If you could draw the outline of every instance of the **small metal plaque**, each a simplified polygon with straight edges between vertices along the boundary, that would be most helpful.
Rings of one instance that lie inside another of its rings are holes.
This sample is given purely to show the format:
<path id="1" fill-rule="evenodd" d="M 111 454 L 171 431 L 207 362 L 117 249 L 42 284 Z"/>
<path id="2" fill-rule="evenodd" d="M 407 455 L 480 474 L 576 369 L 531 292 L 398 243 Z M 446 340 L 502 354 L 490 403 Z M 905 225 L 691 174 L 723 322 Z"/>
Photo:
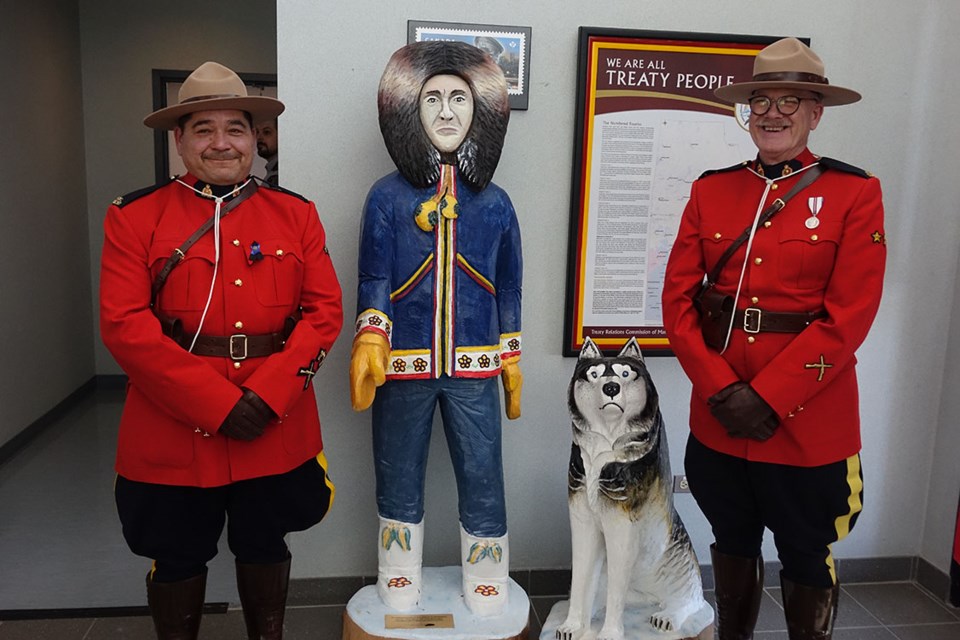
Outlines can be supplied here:
<path id="1" fill-rule="evenodd" d="M 450 629 L 454 628 L 453 614 L 429 614 L 407 615 L 388 615 L 385 615 L 385 629 L 411 629 L 434 628 L 445 628 Z"/>

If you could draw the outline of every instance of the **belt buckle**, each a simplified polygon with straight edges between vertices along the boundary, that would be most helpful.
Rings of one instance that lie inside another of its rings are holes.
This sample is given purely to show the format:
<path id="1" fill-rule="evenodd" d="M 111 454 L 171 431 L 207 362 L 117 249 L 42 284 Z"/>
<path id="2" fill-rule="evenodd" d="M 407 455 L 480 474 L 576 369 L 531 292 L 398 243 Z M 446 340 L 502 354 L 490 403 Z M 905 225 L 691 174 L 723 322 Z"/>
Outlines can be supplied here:
<path id="1" fill-rule="evenodd" d="M 231 360 L 238 361 L 245 360 L 248 356 L 248 349 L 247 334 L 234 334 L 229 337 L 229 352 Z M 236 347 L 242 344 L 242 355 L 237 354 L 238 349 Z M 241 340 L 243 342 L 235 342 Z"/>
<path id="2" fill-rule="evenodd" d="M 744 309 L 743 329 L 745 333 L 752 334 L 758 334 L 761 330 L 762 309 L 751 307 Z"/>

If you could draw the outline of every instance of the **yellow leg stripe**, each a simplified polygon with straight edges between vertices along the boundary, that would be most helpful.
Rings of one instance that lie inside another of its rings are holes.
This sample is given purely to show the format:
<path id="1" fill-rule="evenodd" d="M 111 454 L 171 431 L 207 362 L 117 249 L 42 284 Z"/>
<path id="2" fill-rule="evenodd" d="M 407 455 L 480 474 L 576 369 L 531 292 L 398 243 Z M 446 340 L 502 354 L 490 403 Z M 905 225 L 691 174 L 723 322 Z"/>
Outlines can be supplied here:
<path id="1" fill-rule="evenodd" d="M 847 458 L 847 483 L 849 488 L 848 501 L 848 512 L 835 520 L 835 528 L 837 535 L 836 541 L 842 540 L 849 534 L 852 518 L 861 512 L 862 508 L 861 494 L 863 489 L 863 484 L 861 474 L 861 463 L 860 458 L 858 454 Z M 832 554 L 832 545 L 829 545 L 826 563 L 834 585 L 837 581 L 834 560 Z"/>
<path id="2" fill-rule="evenodd" d="M 863 485 L 860 470 L 860 458 L 858 454 L 847 458 L 847 482 L 850 490 L 848 500 L 849 509 L 847 513 L 837 518 L 835 522 L 836 531 L 838 535 L 837 540 L 841 540 L 849 534 L 850 530 L 850 523 L 853 517 L 862 511 L 861 494 L 863 489 Z"/>
<path id="3" fill-rule="evenodd" d="M 324 471 L 325 483 L 330 491 L 330 497 L 327 509 L 328 513 L 333 504 L 335 495 L 335 486 L 329 477 L 327 460 L 323 451 L 322 451 L 315 457 L 318 463 Z"/>
<path id="4" fill-rule="evenodd" d="M 828 545 L 828 554 L 826 560 L 826 562 L 831 579 L 832 584 L 836 585 L 837 581 L 835 564 L 834 559 L 832 553 L 832 545 Z"/>

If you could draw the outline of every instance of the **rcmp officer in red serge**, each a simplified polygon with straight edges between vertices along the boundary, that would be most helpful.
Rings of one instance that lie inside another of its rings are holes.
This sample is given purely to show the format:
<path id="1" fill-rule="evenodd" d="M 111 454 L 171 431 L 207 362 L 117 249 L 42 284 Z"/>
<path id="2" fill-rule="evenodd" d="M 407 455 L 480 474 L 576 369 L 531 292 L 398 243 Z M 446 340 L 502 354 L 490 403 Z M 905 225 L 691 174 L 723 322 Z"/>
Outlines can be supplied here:
<path id="1" fill-rule="evenodd" d="M 104 342 L 130 379 L 118 439 L 116 499 L 126 541 L 135 553 L 155 560 L 147 579 L 148 600 L 159 638 L 197 638 L 208 563 L 216 554 L 218 541 L 226 520 L 229 546 L 236 557 L 238 589 L 250 638 L 281 638 L 290 562 L 284 535 L 319 523 L 333 499 L 333 486 L 327 476 L 315 396 L 310 381 L 338 334 L 342 323 L 341 292 L 315 205 L 290 191 L 252 181 L 249 173 L 256 150 L 255 124 L 278 116 L 285 106 L 273 98 L 248 96 L 242 80 L 227 67 L 208 61 L 195 70 L 181 86 L 179 104 L 151 113 L 143 122 L 154 129 L 171 129 L 188 174 L 115 200 L 107 212 L 101 274 L 101 329 Z"/>
<path id="2" fill-rule="evenodd" d="M 848 534 L 861 510 L 860 430 L 854 353 L 866 336 L 879 306 L 886 252 L 880 182 L 860 169 L 812 153 L 807 147 L 808 135 L 818 126 L 825 107 L 857 102 L 860 94 L 828 83 L 821 59 L 798 39 L 786 38 L 769 45 L 756 56 L 753 80 L 717 89 L 720 100 L 750 105 L 749 131 L 759 151 L 755 160 L 702 175 L 693 185 L 666 271 L 663 299 L 664 324 L 673 350 L 693 384 L 685 467 L 692 493 L 711 524 L 716 541 L 712 548 L 720 639 L 752 638 L 763 584 L 761 545 L 765 527 L 772 530 L 780 559 L 785 614 L 791 639 L 830 638 L 839 589 L 830 545 Z"/>

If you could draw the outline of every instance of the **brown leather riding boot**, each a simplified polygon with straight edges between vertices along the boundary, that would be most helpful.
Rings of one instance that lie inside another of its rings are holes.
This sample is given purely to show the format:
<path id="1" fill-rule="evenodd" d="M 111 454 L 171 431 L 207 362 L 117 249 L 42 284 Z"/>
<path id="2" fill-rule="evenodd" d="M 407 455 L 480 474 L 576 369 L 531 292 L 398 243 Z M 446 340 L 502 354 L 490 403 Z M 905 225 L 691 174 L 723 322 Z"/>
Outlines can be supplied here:
<path id="1" fill-rule="evenodd" d="M 758 617 L 763 587 L 763 578 L 764 574 L 762 557 L 748 558 L 729 555 L 719 552 L 714 544 L 710 546 L 715 583 L 718 640 L 751 640 Z"/>
<path id="2" fill-rule="evenodd" d="M 179 582 L 164 583 L 152 581 L 149 573 L 146 582 L 148 602 L 157 634 L 158 640 L 194 640 L 198 637 L 204 601 L 206 580 L 206 571 L 202 574 Z"/>
<path id="3" fill-rule="evenodd" d="M 271 564 L 248 564 L 236 563 L 237 584 L 249 640 L 281 640 L 283 635 L 283 625 L 290 567 L 290 556 L 283 562 Z"/>
<path id="4" fill-rule="evenodd" d="M 831 587 L 813 587 L 797 584 L 784 577 L 781 572 L 782 596 L 788 630 L 789 640 L 829 640 L 832 636 L 832 632 L 838 609 L 839 584 L 835 584 Z"/>

